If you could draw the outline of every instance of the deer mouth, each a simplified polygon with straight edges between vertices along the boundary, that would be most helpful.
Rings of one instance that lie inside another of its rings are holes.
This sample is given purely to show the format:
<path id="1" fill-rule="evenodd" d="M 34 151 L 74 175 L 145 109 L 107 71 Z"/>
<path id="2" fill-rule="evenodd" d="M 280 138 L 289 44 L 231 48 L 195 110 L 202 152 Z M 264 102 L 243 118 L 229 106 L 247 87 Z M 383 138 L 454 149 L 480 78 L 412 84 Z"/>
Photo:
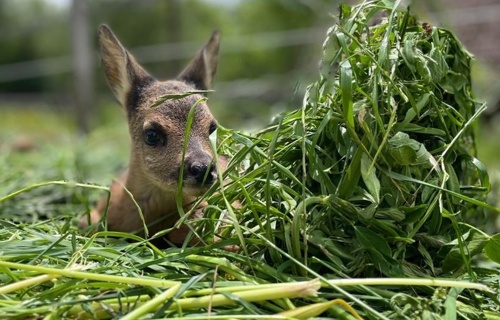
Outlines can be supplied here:
<path id="1" fill-rule="evenodd" d="M 201 196 L 208 190 L 211 185 L 200 185 L 196 183 L 190 183 L 186 181 L 185 182 L 182 189 L 183 194 L 190 196 L 197 197 Z"/>

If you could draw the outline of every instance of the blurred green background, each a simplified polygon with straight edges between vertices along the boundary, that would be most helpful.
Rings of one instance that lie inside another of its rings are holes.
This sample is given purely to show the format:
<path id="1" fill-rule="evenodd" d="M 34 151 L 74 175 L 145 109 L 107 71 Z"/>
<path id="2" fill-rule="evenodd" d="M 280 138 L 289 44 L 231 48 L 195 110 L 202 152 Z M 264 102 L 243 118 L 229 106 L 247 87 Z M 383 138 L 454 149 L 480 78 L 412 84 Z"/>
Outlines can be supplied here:
<path id="1" fill-rule="evenodd" d="M 89 157 L 88 167 L 97 166 L 110 171 L 103 162 L 114 163 L 111 168 L 126 163 L 128 139 L 125 118 L 106 84 L 97 53 L 97 28 L 102 23 L 108 24 L 122 42 L 152 74 L 161 79 L 173 78 L 205 42 L 215 28 L 222 33 L 221 55 L 213 93 L 209 97 L 213 113 L 223 126 L 235 129 L 253 130 L 264 126 L 279 112 L 300 107 L 303 94 L 308 84 L 318 78 L 317 67 L 326 30 L 334 23 L 340 1 L 333 0 L 38 0 L 1 0 L 0 6 L 0 151 L 4 156 L 28 151 L 28 157 L 14 156 L 32 164 L 48 157 L 48 153 L 67 152 L 72 158 Z M 489 103 L 488 115 L 484 116 L 478 130 L 479 156 L 490 168 L 500 168 L 496 160 L 497 139 L 500 135 L 495 117 L 500 95 L 500 43 L 497 39 L 500 28 L 500 3 L 496 0 L 421 0 L 406 2 L 423 21 L 451 28 L 477 58 L 474 67 L 474 80 L 478 99 Z M 95 171 L 74 178 L 96 177 Z M 354 5 L 358 1 L 346 1 Z"/>

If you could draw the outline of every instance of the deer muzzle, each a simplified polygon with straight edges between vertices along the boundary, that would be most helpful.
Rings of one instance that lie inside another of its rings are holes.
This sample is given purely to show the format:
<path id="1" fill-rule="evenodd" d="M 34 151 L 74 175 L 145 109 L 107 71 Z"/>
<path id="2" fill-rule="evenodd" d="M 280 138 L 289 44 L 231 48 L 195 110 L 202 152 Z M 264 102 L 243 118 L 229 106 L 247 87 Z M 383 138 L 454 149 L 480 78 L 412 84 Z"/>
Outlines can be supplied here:
<path id="1" fill-rule="evenodd" d="M 212 160 L 207 156 L 200 159 L 196 159 L 192 160 L 188 159 L 185 161 L 184 174 L 184 178 L 188 181 L 194 181 L 197 185 L 202 186 L 210 186 L 216 180 L 217 176 L 217 170 L 215 165 Z"/>

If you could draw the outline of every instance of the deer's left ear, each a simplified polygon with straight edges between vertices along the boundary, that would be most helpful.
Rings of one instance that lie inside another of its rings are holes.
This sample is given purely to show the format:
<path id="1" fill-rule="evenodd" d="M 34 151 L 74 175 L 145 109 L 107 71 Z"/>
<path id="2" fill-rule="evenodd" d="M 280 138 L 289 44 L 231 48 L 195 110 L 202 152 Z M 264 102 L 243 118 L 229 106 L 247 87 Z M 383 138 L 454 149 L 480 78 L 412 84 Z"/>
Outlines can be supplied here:
<path id="1" fill-rule="evenodd" d="M 214 31 L 210 39 L 205 45 L 190 62 L 184 70 L 179 74 L 178 79 L 192 84 L 198 89 L 202 90 L 206 90 L 210 89 L 216 72 L 219 56 L 219 49 L 220 37 L 218 31 Z"/>

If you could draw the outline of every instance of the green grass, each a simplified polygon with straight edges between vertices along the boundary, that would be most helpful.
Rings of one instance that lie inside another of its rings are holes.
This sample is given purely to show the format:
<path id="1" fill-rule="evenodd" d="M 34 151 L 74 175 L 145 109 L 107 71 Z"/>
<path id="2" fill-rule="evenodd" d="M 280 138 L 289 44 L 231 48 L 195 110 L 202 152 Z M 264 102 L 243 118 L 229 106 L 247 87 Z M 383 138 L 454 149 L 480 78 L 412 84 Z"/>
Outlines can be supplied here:
<path id="1" fill-rule="evenodd" d="M 436 28 L 428 32 L 406 12 L 393 10 L 391 1 L 368 1 L 352 8 L 342 5 L 340 21 L 329 31 L 319 80 L 311 85 L 299 110 L 278 116 L 274 123 L 251 135 L 219 128 L 220 151 L 233 157 L 226 175 L 232 179 L 219 193 L 214 186 L 206 195 L 210 207 L 193 229 L 205 242 L 205 246 L 159 249 L 148 241 L 131 234 L 106 231 L 84 234 L 74 226 L 82 215 L 87 214 L 121 166 L 126 165 L 128 138 L 124 123 L 114 121 L 79 139 L 65 120 L 49 114 L 9 112 L 9 123 L 26 122 L 22 125 L 2 126 L 0 164 L 0 318 L 21 319 L 98 318 L 145 318 L 220 319 L 324 318 L 331 319 L 466 319 L 498 319 L 499 235 L 485 233 L 487 215 L 500 211 L 485 200 L 490 186 L 487 172 L 476 157 L 476 121 L 483 104 L 475 101 L 470 84 L 470 57 L 450 32 Z M 12 141 L 25 134 L 39 147 L 24 154 L 11 149 Z M 370 21 L 383 10 L 388 18 L 374 27 Z M 242 249 L 238 253 L 222 250 L 223 246 L 238 244 Z M 233 209 L 229 204 L 239 200 L 243 208 Z M 221 215 L 229 224 L 218 225 Z M 222 241 L 212 242 L 215 233 Z"/>

